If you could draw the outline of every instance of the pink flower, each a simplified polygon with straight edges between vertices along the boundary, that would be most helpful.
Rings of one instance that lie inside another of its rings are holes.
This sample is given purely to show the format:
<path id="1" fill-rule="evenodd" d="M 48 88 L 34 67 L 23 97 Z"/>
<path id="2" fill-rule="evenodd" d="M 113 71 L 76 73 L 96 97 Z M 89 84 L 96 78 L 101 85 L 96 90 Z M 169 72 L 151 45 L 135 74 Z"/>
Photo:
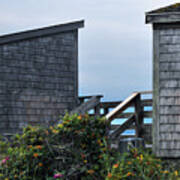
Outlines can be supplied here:
<path id="1" fill-rule="evenodd" d="M 9 160 L 9 157 L 4 158 L 7 160 Z"/>
<path id="2" fill-rule="evenodd" d="M 57 173 L 54 175 L 54 178 L 59 178 L 63 177 L 63 174 Z"/>
<path id="3" fill-rule="evenodd" d="M 3 165 L 4 164 L 6 163 L 6 159 L 4 159 L 1 161 Z"/>
<path id="4" fill-rule="evenodd" d="M 10 157 L 7 157 L 0 162 L 3 164 L 5 164 L 7 160 L 8 162 L 9 158 Z"/>

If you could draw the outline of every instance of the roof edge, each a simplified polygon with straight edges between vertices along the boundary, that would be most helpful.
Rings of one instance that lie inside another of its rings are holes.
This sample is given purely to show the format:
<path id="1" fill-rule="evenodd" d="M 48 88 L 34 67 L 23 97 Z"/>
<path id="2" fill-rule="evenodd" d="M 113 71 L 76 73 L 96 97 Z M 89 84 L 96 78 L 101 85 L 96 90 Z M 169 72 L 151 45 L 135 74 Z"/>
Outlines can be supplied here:
<path id="1" fill-rule="evenodd" d="M 176 9 L 180 7 L 180 3 L 173 3 L 175 4 L 166 5 L 168 6 L 158 8 L 154 10 L 148 12 L 148 13 L 153 14 L 167 12 L 177 12 L 180 10 L 176 11 L 178 10 Z"/>
<path id="2" fill-rule="evenodd" d="M 25 40 L 33 38 L 41 37 L 55 34 L 63 32 L 75 30 L 84 27 L 84 20 L 79 20 L 81 21 L 76 21 L 68 23 L 56 25 L 41 28 L 33 29 L 34 30 L 21 31 L 16 33 L 8 34 L 0 36 L 0 45 L 3 44 L 5 44 L 17 41 Z"/>
<path id="3" fill-rule="evenodd" d="M 146 21 L 145 19 L 146 24 L 161 23 L 180 23 L 180 13 L 178 12 L 165 12 L 161 13 L 156 13 L 150 14 L 152 13 L 148 13 L 144 14 L 146 15 Z"/>
<path id="4" fill-rule="evenodd" d="M 176 15 L 180 14 L 180 12 L 165 12 L 157 13 L 145 12 L 145 15 L 149 15 L 154 16 L 159 15 L 163 16 L 164 15 L 169 15 L 173 14 Z"/>

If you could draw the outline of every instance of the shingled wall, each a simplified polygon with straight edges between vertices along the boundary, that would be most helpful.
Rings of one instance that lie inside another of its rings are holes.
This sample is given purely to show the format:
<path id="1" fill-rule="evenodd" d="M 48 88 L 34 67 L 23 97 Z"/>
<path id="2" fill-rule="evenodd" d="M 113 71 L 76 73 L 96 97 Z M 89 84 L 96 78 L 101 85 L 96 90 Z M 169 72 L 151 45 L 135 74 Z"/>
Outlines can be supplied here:
<path id="1" fill-rule="evenodd" d="M 5 36 L 0 39 L 0 134 L 9 133 L 15 133 L 20 132 L 22 128 L 28 124 L 37 125 L 46 125 L 53 124 L 59 120 L 59 116 L 64 114 L 65 112 L 73 109 L 77 105 L 78 91 L 78 31 L 76 27 L 71 30 L 71 27 L 66 30 L 62 30 L 63 26 L 51 28 L 28 32 Z M 53 29 L 55 29 L 57 33 L 54 33 Z"/>
<path id="2" fill-rule="evenodd" d="M 159 152 L 160 156 L 180 156 L 180 28 L 173 28 L 169 28 L 165 29 L 160 29 L 159 32 L 159 121 L 160 125 L 159 130 Z"/>
<path id="3" fill-rule="evenodd" d="M 147 13 L 146 18 L 147 23 L 153 23 L 153 148 L 154 152 L 157 156 L 169 158 L 180 158 L 180 14 L 178 6 L 180 7 L 180 4 L 170 6 Z"/>

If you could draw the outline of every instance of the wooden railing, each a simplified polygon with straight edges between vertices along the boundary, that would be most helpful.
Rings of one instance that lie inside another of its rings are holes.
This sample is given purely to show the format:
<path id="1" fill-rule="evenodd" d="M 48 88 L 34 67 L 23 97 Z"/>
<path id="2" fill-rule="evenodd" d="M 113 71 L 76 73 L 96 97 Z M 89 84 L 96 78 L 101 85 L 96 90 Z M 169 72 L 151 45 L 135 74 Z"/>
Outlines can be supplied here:
<path id="1" fill-rule="evenodd" d="M 112 133 L 110 135 L 112 139 L 117 139 L 118 137 L 122 138 L 135 136 L 138 137 L 144 137 L 146 142 L 150 143 L 152 142 L 152 138 L 151 133 L 152 125 L 150 124 L 145 124 L 144 121 L 145 118 L 152 118 L 152 110 L 147 110 L 146 108 L 149 107 L 152 109 L 152 98 L 145 98 L 142 96 L 150 95 L 153 93 L 150 91 L 146 91 L 144 92 L 136 92 L 123 101 L 104 102 L 100 102 L 101 97 L 103 96 L 84 96 L 79 98 L 80 101 L 82 105 L 82 107 L 84 103 L 89 102 L 95 97 L 100 101 L 96 101 L 96 103 L 89 103 L 92 105 L 91 108 L 88 108 L 89 114 L 92 116 L 100 115 L 101 116 L 105 116 L 109 122 L 113 122 L 112 121 L 117 119 L 122 120 L 126 119 L 124 123 L 122 124 L 115 125 L 112 123 L 111 127 L 111 131 Z M 127 130 L 135 130 L 135 134 L 133 135 L 123 135 L 123 133 Z M 127 112 L 128 108 L 132 108 L 133 112 L 129 111 L 128 110 Z"/>
<path id="2" fill-rule="evenodd" d="M 146 107 L 151 107 L 152 109 L 152 99 L 142 99 L 142 97 L 140 96 L 147 94 L 152 94 L 152 92 L 138 92 L 134 93 L 130 96 L 124 101 L 120 104 L 112 111 L 106 115 L 107 120 L 111 122 L 115 119 L 118 118 L 127 118 L 127 119 L 123 124 L 119 125 L 112 125 L 112 129 L 113 131 L 111 134 L 111 138 L 113 139 L 117 139 L 117 137 L 121 136 L 122 139 L 123 135 L 122 137 L 122 134 L 125 130 L 132 129 L 130 130 L 134 129 L 135 131 L 135 135 L 130 135 L 133 136 L 140 137 L 144 137 L 147 142 L 148 140 L 148 143 L 151 143 L 152 139 L 151 134 L 151 124 L 144 124 L 144 119 L 147 118 L 152 118 L 152 110 L 148 111 L 143 108 Z M 134 112 L 128 113 L 123 112 L 130 107 L 134 107 Z M 128 135 L 124 136 L 124 137 L 128 137 L 126 136 Z"/>
<path id="3" fill-rule="evenodd" d="M 88 112 L 90 110 L 95 109 L 95 114 L 98 115 L 99 115 L 99 110 L 98 108 L 100 103 L 100 99 L 104 96 L 100 95 L 95 95 L 97 96 L 87 96 L 79 97 L 80 104 L 79 105 L 79 106 L 69 113 L 72 114 L 84 114 Z"/>

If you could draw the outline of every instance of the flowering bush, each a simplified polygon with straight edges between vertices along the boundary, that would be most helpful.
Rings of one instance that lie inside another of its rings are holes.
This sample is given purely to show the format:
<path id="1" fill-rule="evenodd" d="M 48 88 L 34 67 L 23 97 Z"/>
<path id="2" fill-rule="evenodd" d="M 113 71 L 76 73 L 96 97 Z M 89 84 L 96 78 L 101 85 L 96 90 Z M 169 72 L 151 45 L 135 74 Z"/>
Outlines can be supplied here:
<path id="1" fill-rule="evenodd" d="M 125 153 L 120 156 L 117 156 L 120 158 L 112 164 L 106 177 L 106 180 L 157 180 L 179 180 L 180 175 L 178 171 L 176 170 L 171 169 L 168 167 L 169 169 L 165 169 L 164 164 L 165 163 L 161 160 L 153 156 L 152 153 L 145 151 L 135 149 L 131 149 L 131 151 L 127 153 Z"/>
<path id="2" fill-rule="evenodd" d="M 29 126 L 25 128 L 22 135 L 16 135 L 10 146 L 7 149 L 6 156 L 1 160 L 0 169 L 0 179 L 16 180 L 33 180 L 31 179 L 39 180 L 48 179 L 46 180 L 55 179 L 100 179 L 106 175 L 106 171 L 104 167 L 103 154 L 107 153 L 106 138 L 106 129 L 108 126 L 104 118 L 91 118 L 87 115 L 82 116 L 72 115 L 74 116 L 65 115 L 61 124 L 53 127 L 47 128 L 33 127 Z"/>
<path id="3" fill-rule="evenodd" d="M 176 170 L 164 168 L 162 160 L 155 158 L 150 152 L 133 149 L 129 152 L 122 154 L 108 148 L 108 141 L 106 136 L 109 125 L 104 118 L 92 118 L 87 115 L 82 116 L 74 115 L 73 116 L 65 115 L 61 124 L 49 128 L 33 127 L 29 126 L 25 128 L 22 135 L 16 135 L 11 142 L 0 141 L 0 180 L 53 180 L 57 179 L 68 180 L 137 180 L 178 180 L 180 172 Z"/>

